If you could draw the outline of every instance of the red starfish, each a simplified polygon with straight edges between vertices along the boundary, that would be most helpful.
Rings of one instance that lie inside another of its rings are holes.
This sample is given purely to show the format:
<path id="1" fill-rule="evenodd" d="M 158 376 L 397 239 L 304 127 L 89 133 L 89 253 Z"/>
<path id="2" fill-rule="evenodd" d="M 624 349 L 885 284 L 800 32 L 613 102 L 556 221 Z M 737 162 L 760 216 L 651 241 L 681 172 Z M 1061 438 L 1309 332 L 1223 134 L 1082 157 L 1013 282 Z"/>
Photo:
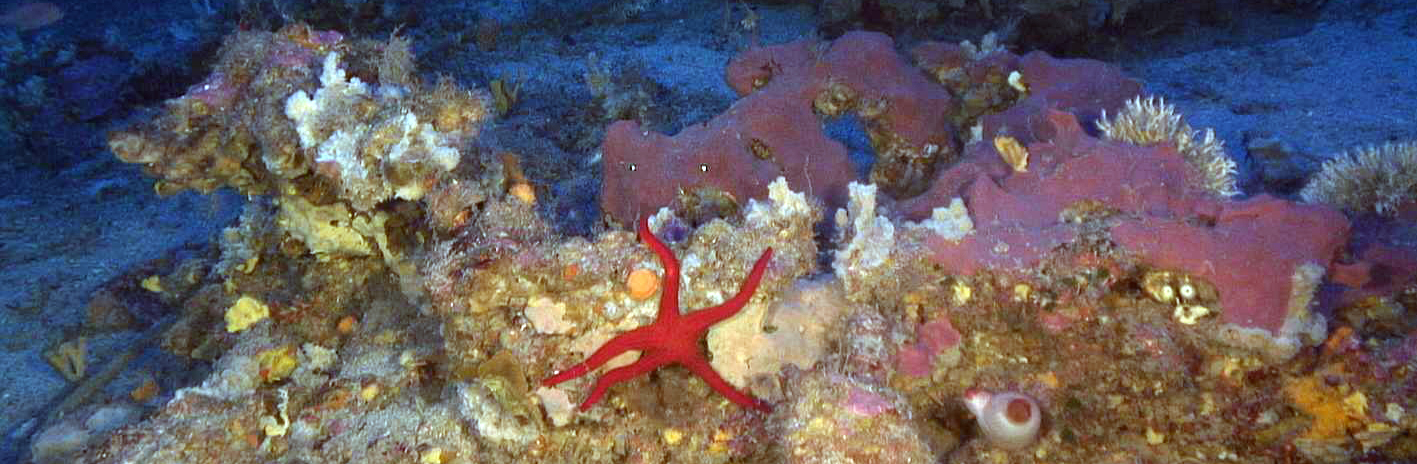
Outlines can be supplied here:
<path id="1" fill-rule="evenodd" d="M 641 357 L 632 364 L 614 369 L 601 376 L 596 382 L 591 393 L 578 408 L 583 411 L 595 404 L 606 392 L 610 386 L 652 371 L 662 366 L 676 364 L 682 365 L 707 382 L 710 387 L 740 406 L 771 412 L 770 405 L 735 389 L 714 370 L 700 349 L 699 340 L 711 326 L 737 313 L 749 300 L 758 286 L 773 252 L 772 248 L 766 249 L 757 261 L 737 294 L 720 305 L 681 315 L 678 302 L 678 289 L 680 281 L 680 264 L 671 251 L 652 234 L 646 217 L 641 223 L 638 232 L 640 237 L 660 259 L 665 269 L 664 286 L 661 296 L 658 317 L 654 323 L 617 336 L 598 349 L 585 361 L 542 381 L 542 385 L 548 387 L 579 377 L 603 365 L 609 360 L 626 351 L 641 351 Z"/>

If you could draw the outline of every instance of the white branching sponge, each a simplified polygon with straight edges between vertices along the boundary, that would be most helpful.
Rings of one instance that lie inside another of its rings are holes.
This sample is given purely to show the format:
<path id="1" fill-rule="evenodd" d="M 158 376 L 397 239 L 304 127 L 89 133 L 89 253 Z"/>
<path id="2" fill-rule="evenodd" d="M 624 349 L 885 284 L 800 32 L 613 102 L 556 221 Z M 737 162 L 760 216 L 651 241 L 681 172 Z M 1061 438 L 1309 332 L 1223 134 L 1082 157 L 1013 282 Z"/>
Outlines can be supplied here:
<path id="1" fill-rule="evenodd" d="M 1352 149 L 1325 162 L 1319 172 L 1313 176 L 1299 194 L 1306 202 L 1326 204 L 1356 212 L 1373 212 L 1386 215 L 1393 215 L 1401 204 L 1417 200 L 1417 142 L 1394 143 L 1390 142 L 1381 146 L 1372 146 Z"/>
<path id="2" fill-rule="evenodd" d="M 1105 113 L 1098 121 L 1098 127 L 1107 139 L 1141 145 L 1149 145 L 1166 142 L 1174 145 L 1176 149 L 1195 170 L 1201 187 L 1221 197 L 1231 197 L 1239 194 L 1236 178 L 1236 163 L 1225 154 L 1222 141 L 1217 138 L 1213 130 L 1208 128 L 1202 132 L 1194 130 L 1175 109 L 1173 105 L 1167 104 L 1159 97 L 1143 98 L 1139 96 L 1127 102 L 1125 108 L 1110 120 Z"/>
<path id="3" fill-rule="evenodd" d="M 333 181 L 350 204 L 360 211 L 371 211 L 378 203 L 393 198 L 418 201 L 438 179 L 458 166 L 461 156 L 457 147 L 465 137 L 476 133 L 476 126 L 486 115 L 485 101 L 446 85 L 441 85 L 428 94 L 405 95 L 408 89 L 390 86 L 373 86 L 347 74 L 340 66 L 340 53 L 331 52 L 326 55 L 320 79 L 321 85 L 312 98 L 304 89 L 295 92 L 286 99 L 285 113 L 296 129 L 302 149 L 314 151 L 315 172 Z"/>
<path id="4" fill-rule="evenodd" d="M 873 184 L 864 185 L 853 182 L 848 185 L 849 191 L 848 209 L 837 209 L 836 219 L 839 232 L 838 240 L 839 246 L 833 265 L 835 273 L 849 292 L 854 293 L 865 288 L 874 287 L 870 283 L 888 279 L 895 274 L 889 270 L 892 264 L 891 254 L 896 244 L 896 233 L 894 224 L 887 218 L 876 214 L 876 198 L 877 186 Z"/>

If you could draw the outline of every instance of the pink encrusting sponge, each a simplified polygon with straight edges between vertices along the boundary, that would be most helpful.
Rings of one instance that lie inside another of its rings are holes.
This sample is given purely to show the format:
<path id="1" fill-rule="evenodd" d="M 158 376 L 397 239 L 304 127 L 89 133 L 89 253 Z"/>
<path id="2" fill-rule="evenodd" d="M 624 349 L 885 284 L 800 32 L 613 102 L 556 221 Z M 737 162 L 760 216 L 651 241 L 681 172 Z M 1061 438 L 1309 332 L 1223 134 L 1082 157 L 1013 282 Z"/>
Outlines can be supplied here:
<path id="1" fill-rule="evenodd" d="M 998 448 L 1011 450 L 1020 449 L 1034 443 L 1039 433 L 1041 422 L 1041 411 L 1036 401 L 1028 396 L 1013 392 L 994 393 L 976 388 L 970 388 L 964 392 L 964 403 L 975 416 L 986 440 Z"/>

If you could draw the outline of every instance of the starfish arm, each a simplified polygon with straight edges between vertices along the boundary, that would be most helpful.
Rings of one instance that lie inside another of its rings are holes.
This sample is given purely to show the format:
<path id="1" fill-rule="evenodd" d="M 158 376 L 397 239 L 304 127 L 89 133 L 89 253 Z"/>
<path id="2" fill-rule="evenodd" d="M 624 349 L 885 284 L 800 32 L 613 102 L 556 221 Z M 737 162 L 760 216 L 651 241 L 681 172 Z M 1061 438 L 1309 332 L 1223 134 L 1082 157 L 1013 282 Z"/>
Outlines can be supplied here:
<path id="1" fill-rule="evenodd" d="M 642 355 L 641 359 L 632 364 L 613 369 L 602 375 L 596 382 L 589 396 L 578 406 L 579 410 L 584 411 L 590 408 L 604 396 L 610 386 L 625 381 L 652 371 L 672 361 L 672 354 L 656 352 Z"/>
<path id="2" fill-rule="evenodd" d="M 731 401 L 743 407 L 756 409 L 766 413 L 772 413 L 772 407 L 765 402 L 737 390 L 717 373 L 702 356 L 680 361 L 687 368 L 702 379 L 713 389 Z"/>
<path id="3" fill-rule="evenodd" d="M 773 248 L 767 248 L 756 262 L 737 293 L 732 297 L 720 305 L 699 310 L 689 314 L 688 324 L 698 330 L 703 330 L 714 324 L 732 316 L 744 307 L 755 292 L 765 272 L 773 254 Z"/>
<path id="4" fill-rule="evenodd" d="M 597 379 L 592 391 L 579 407 L 581 411 L 590 408 L 604 396 L 610 386 L 652 371 L 663 365 L 681 363 L 707 382 L 709 386 L 740 406 L 771 412 L 770 405 L 735 389 L 712 368 L 698 347 L 698 340 L 708 327 L 740 311 L 751 298 L 760 283 L 773 254 L 772 248 L 768 248 L 762 253 L 737 293 L 721 305 L 691 313 L 681 318 L 678 302 L 678 292 L 680 281 L 680 264 L 670 249 L 653 235 L 646 216 L 641 222 L 638 231 L 640 237 L 659 258 L 665 269 L 664 281 L 658 316 L 655 322 L 618 336 L 605 343 L 583 362 L 542 381 L 542 385 L 549 387 L 581 376 L 601 366 L 622 352 L 636 350 L 643 352 L 641 358 L 632 364 L 611 370 Z"/>
<path id="5" fill-rule="evenodd" d="M 572 367 L 542 381 L 543 386 L 550 387 L 581 376 L 600 367 L 617 356 L 627 351 L 642 350 L 653 345 L 652 336 L 647 329 L 651 326 L 646 326 L 631 331 L 616 337 L 605 343 L 582 362 Z"/>
<path id="6" fill-rule="evenodd" d="M 581 376 L 593 369 L 584 362 L 576 365 L 568 369 L 562 371 L 557 374 L 543 380 L 540 384 L 545 387 L 551 387 L 561 383 Z"/>
<path id="7" fill-rule="evenodd" d="M 649 217 L 645 216 L 641 221 L 638 233 L 640 238 L 657 255 L 665 269 L 658 316 L 658 321 L 672 321 L 680 316 L 678 301 L 678 292 L 680 281 L 680 264 L 670 249 L 658 239 L 651 230 L 649 224 Z"/>

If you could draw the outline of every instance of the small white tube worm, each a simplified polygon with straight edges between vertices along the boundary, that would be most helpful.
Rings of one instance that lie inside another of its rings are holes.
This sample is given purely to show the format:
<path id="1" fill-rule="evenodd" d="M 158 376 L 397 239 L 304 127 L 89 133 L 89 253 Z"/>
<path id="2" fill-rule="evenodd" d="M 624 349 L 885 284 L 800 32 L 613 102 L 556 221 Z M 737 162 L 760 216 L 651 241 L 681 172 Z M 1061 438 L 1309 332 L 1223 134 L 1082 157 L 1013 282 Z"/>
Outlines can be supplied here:
<path id="1" fill-rule="evenodd" d="M 1041 411 L 1036 401 L 1028 396 L 1013 392 L 994 393 L 970 387 L 964 394 L 964 403 L 975 416 L 986 440 L 994 446 L 1002 449 L 1013 450 L 1024 448 L 1037 440 L 1041 423 Z"/>

